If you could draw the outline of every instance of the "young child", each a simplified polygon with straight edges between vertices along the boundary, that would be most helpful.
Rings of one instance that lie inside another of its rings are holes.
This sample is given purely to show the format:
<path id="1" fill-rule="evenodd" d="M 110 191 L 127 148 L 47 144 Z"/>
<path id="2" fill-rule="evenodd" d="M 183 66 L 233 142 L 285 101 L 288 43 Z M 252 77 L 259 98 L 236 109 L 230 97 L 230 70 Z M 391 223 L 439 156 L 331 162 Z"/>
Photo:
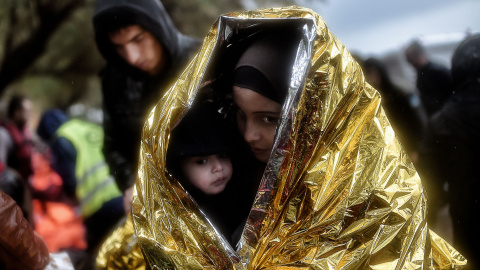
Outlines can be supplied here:
<path id="1" fill-rule="evenodd" d="M 227 121 L 212 103 L 200 103 L 192 107 L 178 125 L 173 128 L 167 152 L 167 171 L 175 177 L 195 200 L 207 217 L 231 244 L 233 234 L 241 224 L 244 210 L 238 207 L 238 196 L 245 196 L 242 190 L 242 183 L 234 180 L 239 176 L 233 177 L 236 157 L 234 153 L 234 133 Z"/>
<path id="2" fill-rule="evenodd" d="M 233 170 L 232 162 L 230 157 L 232 150 L 232 137 L 229 126 L 221 114 L 217 111 L 213 104 L 207 103 L 202 103 L 191 108 L 177 126 L 173 128 L 167 154 L 167 169 L 192 195 L 197 200 L 204 196 L 210 196 L 217 195 L 224 191 L 232 176 Z"/>

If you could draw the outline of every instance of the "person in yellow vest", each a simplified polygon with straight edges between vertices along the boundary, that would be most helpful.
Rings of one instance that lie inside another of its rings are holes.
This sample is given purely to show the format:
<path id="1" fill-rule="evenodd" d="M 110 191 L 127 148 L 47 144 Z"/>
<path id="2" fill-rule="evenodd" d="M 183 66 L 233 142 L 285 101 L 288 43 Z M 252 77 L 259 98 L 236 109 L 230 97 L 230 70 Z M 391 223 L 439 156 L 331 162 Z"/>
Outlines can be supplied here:
<path id="1" fill-rule="evenodd" d="M 124 216 L 123 197 L 115 182 L 105 161 L 102 151 L 104 134 L 101 126 L 79 119 L 70 119 L 62 110 L 52 109 L 43 113 L 37 128 L 38 135 L 49 144 L 52 154 L 52 167 L 62 178 L 65 193 L 78 201 L 79 206 L 87 232 L 87 240 L 88 250 L 93 250 L 113 228 L 118 221 Z"/>

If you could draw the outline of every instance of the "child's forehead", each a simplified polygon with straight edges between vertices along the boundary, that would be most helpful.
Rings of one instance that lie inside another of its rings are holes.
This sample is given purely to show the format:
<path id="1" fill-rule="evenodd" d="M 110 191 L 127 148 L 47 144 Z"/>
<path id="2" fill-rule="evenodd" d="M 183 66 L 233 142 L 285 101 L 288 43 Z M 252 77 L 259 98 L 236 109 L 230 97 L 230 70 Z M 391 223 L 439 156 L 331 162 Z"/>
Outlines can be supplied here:
<path id="1" fill-rule="evenodd" d="M 230 157 L 230 154 L 226 153 L 214 153 L 216 154 L 200 155 L 194 155 L 186 156 L 185 155 L 184 160 L 189 159 L 202 159 L 215 158 L 219 158 Z"/>

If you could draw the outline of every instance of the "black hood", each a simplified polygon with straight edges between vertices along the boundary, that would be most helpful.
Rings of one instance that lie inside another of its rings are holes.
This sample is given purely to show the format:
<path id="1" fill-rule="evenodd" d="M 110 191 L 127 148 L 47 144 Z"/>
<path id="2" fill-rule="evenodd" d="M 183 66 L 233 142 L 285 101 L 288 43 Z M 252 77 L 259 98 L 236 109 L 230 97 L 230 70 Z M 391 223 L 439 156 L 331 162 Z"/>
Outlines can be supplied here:
<path id="1" fill-rule="evenodd" d="M 456 49 L 452 57 L 452 69 L 451 67 L 452 78 L 457 89 L 464 85 L 473 83 L 478 85 L 480 82 L 480 34 L 477 34 L 467 38 L 463 41 L 460 44 Z"/>
<path id="2" fill-rule="evenodd" d="M 138 24 L 153 35 L 165 48 L 169 57 L 169 64 L 172 65 L 182 64 L 191 56 L 185 53 L 185 50 L 190 50 L 192 46 L 195 46 L 200 42 L 179 32 L 163 6 L 158 0 L 97 0 L 93 18 L 93 22 L 95 33 L 95 37 L 99 51 L 109 63 L 120 64 L 129 67 L 129 65 L 117 54 L 108 38 L 108 33 L 114 30 L 134 24 Z"/>
<path id="3" fill-rule="evenodd" d="M 69 120 L 67 115 L 62 111 L 58 109 L 52 109 L 44 112 L 40 119 L 37 129 L 37 133 L 43 140 L 48 141 L 52 138 L 59 127 Z"/>

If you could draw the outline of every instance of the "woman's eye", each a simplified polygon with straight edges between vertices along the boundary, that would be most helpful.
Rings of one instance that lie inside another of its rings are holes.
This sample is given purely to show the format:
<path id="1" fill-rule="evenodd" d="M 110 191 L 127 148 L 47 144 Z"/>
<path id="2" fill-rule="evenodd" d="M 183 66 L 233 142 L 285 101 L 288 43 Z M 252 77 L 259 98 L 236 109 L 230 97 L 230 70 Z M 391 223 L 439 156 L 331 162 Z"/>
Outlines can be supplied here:
<path id="1" fill-rule="evenodd" d="M 278 119 L 277 117 L 269 116 L 263 116 L 262 119 L 264 122 L 269 124 L 271 123 L 275 123 L 279 120 Z"/>

